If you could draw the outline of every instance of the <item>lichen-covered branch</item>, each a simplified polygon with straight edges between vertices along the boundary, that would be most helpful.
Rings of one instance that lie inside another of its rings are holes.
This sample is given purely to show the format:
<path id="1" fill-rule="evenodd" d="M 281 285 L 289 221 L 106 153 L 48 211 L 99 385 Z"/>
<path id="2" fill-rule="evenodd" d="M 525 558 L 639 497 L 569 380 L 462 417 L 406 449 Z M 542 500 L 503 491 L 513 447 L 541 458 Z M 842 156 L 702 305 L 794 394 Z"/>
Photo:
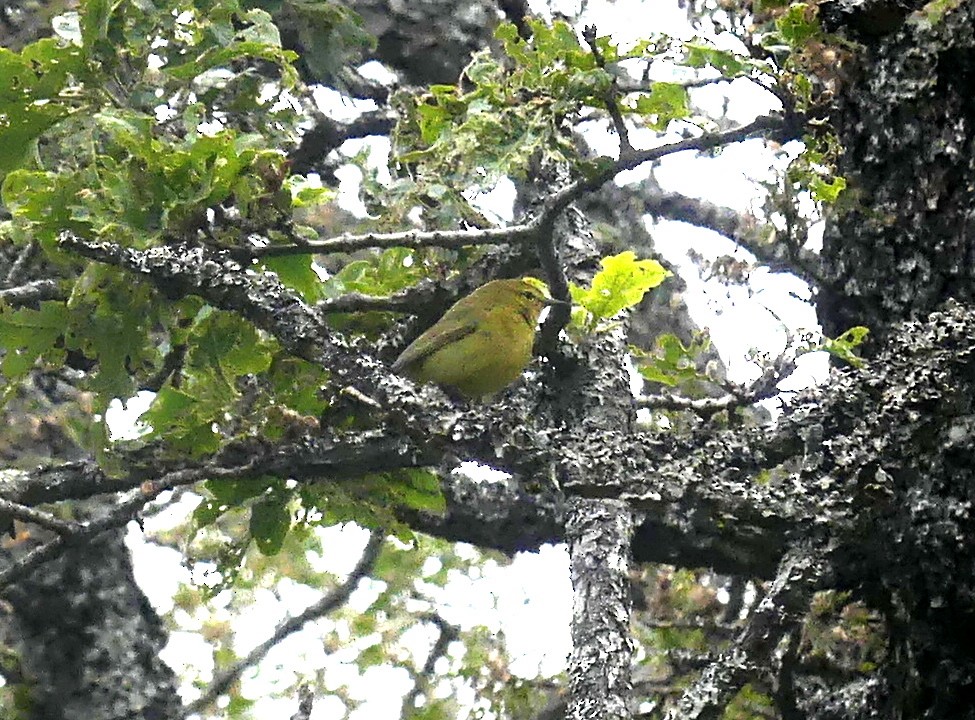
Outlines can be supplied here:
<path id="1" fill-rule="evenodd" d="M 618 501 L 575 499 L 569 501 L 566 513 L 566 536 L 569 548 L 573 595 L 572 652 L 569 659 L 569 699 L 566 714 L 567 720 L 586 720 L 592 718 L 623 720 L 630 717 L 631 667 L 633 647 L 630 632 L 630 592 L 629 563 L 632 516 L 628 506 Z"/>
<path id="2" fill-rule="evenodd" d="M 765 674 L 772 665 L 773 655 L 780 641 L 802 621 L 813 593 L 829 581 L 829 565 L 811 543 L 802 543 L 784 556 L 770 590 L 749 618 L 747 625 L 729 649 L 725 650 L 702 674 L 666 715 L 667 720 L 717 720 L 723 716 L 725 707 L 732 697 L 748 682 Z"/>

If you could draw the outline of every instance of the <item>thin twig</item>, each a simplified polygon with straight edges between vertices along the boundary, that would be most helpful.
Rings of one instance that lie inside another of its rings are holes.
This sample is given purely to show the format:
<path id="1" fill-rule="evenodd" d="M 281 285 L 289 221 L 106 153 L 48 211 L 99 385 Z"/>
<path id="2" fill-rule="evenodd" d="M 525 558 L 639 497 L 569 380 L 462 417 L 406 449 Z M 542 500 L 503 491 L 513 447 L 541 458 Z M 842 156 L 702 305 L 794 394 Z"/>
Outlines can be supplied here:
<path id="1" fill-rule="evenodd" d="M 299 707 L 296 713 L 292 716 L 290 720 L 310 720 L 312 709 L 313 711 L 314 694 L 309 683 L 304 683 L 298 688 Z"/>
<path id="2" fill-rule="evenodd" d="M 778 394 L 778 388 L 773 388 L 762 392 L 729 393 L 717 398 L 691 398 L 674 394 L 662 394 L 638 397 L 635 401 L 638 407 L 659 410 L 689 410 L 703 416 L 709 416 L 722 411 L 750 405 Z"/>
<path id="3" fill-rule="evenodd" d="M 66 546 L 66 540 L 64 536 L 60 536 L 35 548 L 0 572 L 0 596 L 4 593 L 8 586 L 32 573 L 38 566 L 60 555 Z"/>
<path id="4" fill-rule="evenodd" d="M 619 139 L 621 156 L 633 152 L 633 147 L 629 138 L 629 133 L 617 99 L 619 92 L 617 76 L 606 69 L 606 62 L 596 42 L 597 38 L 595 25 L 587 25 L 583 31 L 583 38 L 589 46 L 598 67 L 602 68 L 612 77 L 611 84 L 603 99 Z"/>
<path id="5" fill-rule="evenodd" d="M 527 224 L 500 228 L 426 231 L 414 230 L 384 233 L 346 234 L 327 239 L 296 244 L 270 245 L 258 248 L 245 248 L 234 251 L 234 255 L 247 259 L 302 254 L 323 254 L 352 251 L 367 248 L 378 248 L 405 247 L 409 248 L 438 247 L 453 249 L 482 244 L 503 244 L 523 242 L 530 238 L 533 228 Z"/>
<path id="6" fill-rule="evenodd" d="M 634 169 L 644 163 L 654 161 L 668 155 L 690 150 L 706 150 L 735 142 L 739 142 L 768 131 L 781 130 L 785 127 L 783 119 L 777 115 L 759 116 L 750 123 L 721 132 L 707 133 L 647 149 L 637 150 L 622 155 L 617 162 L 588 178 L 577 180 L 549 196 L 545 203 L 543 217 L 557 214 L 585 193 L 597 188 L 623 171 Z"/>
<path id="7" fill-rule="evenodd" d="M 730 383 L 725 386 L 729 393 L 717 398 L 702 398 L 694 399 L 674 394 L 662 394 L 637 397 L 635 401 L 637 407 L 658 410 L 690 410 L 706 418 L 720 411 L 749 406 L 779 394 L 778 384 L 795 370 L 795 355 L 784 351 L 774 363 L 765 369 L 762 376 L 747 388 L 742 388 Z"/>
<path id="8" fill-rule="evenodd" d="M 416 307 L 416 294 L 407 291 L 388 296 L 374 296 L 356 292 L 344 294 L 338 297 L 322 300 L 316 304 L 316 308 L 323 312 L 348 312 L 381 311 L 404 312 Z"/>
<path id="9" fill-rule="evenodd" d="M 272 648 L 290 635 L 300 630 L 308 622 L 319 618 L 335 610 L 345 604 L 357 586 L 360 580 L 370 572 L 379 556 L 385 537 L 381 531 L 374 531 L 371 536 L 359 560 L 345 581 L 299 614 L 287 619 L 278 625 L 272 635 L 231 666 L 221 671 L 200 697 L 184 707 L 179 717 L 181 719 L 203 711 L 233 684 L 237 681 L 244 671 L 261 661 Z"/>
<path id="10" fill-rule="evenodd" d="M 140 389 L 158 392 L 170 377 L 174 377 L 173 386 L 179 386 L 179 377 L 187 352 L 187 346 L 184 342 L 171 347 L 165 356 L 159 370 L 144 383 Z"/>
<path id="11" fill-rule="evenodd" d="M 12 265 L 5 279 L 3 284 L 9 286 L 19 283 L 29 263 L 38 253 L 40 246 L 37 240 L 31 240 L 21 251 L 15 261 Z"/>
<path id="12" fill-rule="evenodd" d="M 9 515 L 19 520 L 36 524 L 51 530 L 62 536 L 68 535 L 78 532 L 83 526 L 78 523 L 64 520 L 46 512 L 0 498 L 0 515 Z"/>
<path id="13" fill-rule="evenodd" d="M 760 117 L 745 125 L 722 132 L 708 133 L 647 149 L 622 152 L 619 160 L 589 178 L 577 180 L 551 195 L 544 201 L 542 213 L 534 219 L 524 223 L 501 228 L 423 231 L 415 230 L 384 233 L 345 234 L 323 240 L 237 249 L 233 253 L 239 260 L 299 254 L 324 254 L 336 252 L 348 252 L 368 248 L 406 247 L 411 248 L 433 247 L 458 248 L 474 245 L 497 244 L 516 244 L 535 240 L 539 232 L 570 204 L 587 192 L 597 188 L 621 172 L 674 153 L 690 150 L 704 150 L 743 140 L 769 130 L 780 130 L 785 126 L 781 117 L 770 115 Z"/>
<path id="14" fill-rule="evenodd" d="M 401 718 L 408 718 L 414 709 L 416 700 L 421 693 L 425 693 L 431 684 L 429 678 L 433 675 L 436 663 L 439 658 L 445 656 L 451 643 L 459 637 L 459 628 L 447 622 L 443 617 L 436 613 L 429 613 L 420 618 L 434 624 L 439 630 L 438 636 L 415 680 L 413 687 L 403 698 L 401 714 Z"/>
<path id="15" fill-rule="evenodd" d="M 70 545 L 78 545 L 108 530 L 122 526 L 134 517 L 144 505 L 154 499 L 160 494 L 177 486 L 189 484 L 208 478 L 240 478 L 255 472 L 256 464 L 252 462 L 244 465 L 228 468 L 208 466 L 170 472 L 155 480 L 142 482 L 140 488 L 127 494 L 121 503 L 105 516 L 90 522 L 74 524 L 68 532 L 33 550 L 0 572 L 0 595 L 11 584 L 32 572 L 43 563 L 58 557 Z"/>
<path id="16" fill-rule="evenodd" d="M 15 306 L 21 306 L 47 300 L 61 300 L 67 298 L 66 294 L 55 280 L 36 280 L 15 287 L 0 289 L 0 302 Z"/>

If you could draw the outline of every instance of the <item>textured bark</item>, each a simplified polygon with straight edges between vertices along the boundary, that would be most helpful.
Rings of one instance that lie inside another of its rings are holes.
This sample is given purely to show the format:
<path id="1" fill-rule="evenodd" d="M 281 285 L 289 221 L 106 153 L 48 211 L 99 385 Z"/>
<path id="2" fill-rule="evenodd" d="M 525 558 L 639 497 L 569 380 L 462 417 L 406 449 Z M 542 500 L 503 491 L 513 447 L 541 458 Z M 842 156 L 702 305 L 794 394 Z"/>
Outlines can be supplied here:
<path id="1" fill-rule="evenodd" d="M 859 38 L 865 43 L 848 68 L 841 70 L 838 102 L 830 118 L 844 149 L 839 171 L 849 178 L 857 207 L 826 225 L 823 254 L 829 285 L 822 291 L 818 307 L 826 332 L 833 334 L 860 323 L 880 336 L 899 320 L 924 316 L 950 297 L 966 302 L 975 299 L 975 207 L 971 190 L 975 185 L 975 25 L 975 4 L 966 0 L 934 24 L 913 16 L 898 23 L 889 34 Z M 862 14 L 899 3 L 863 3 Z M 859 22 L 860 12 L 845 18 L 850 25 Z"/>
<path id="2" fill-rule="evenodd" d="M 566 521 L 566 532 L 571 564 L 570 568 L 573 590 L 572 652 L 569 661 L 569 699 L 566 720 L 623 720 L 632 716 L 628 704 L 631 691 L 631 659 L 633 647 L 630 637 L 630 608 L 629 549 L 632 520 L 629 508 L 623 502 L 577 498 L 568 503 Z"/>
<path id="3" fill-rule="evenodd" d="M 952 5 L 942 17 L 906 13 L 922 4 L 850 2 L 829 20 L 863 44 L 843 78 L 832 119 L 844 149 L 840 171 L 850 178 L 857 208 L 828 223 L 822 256 L 833 285 L 823 291 L 818 309 L 827 333 L 854 324 L 868 324 L 875 337 L 893 340 L 886 367 L 874 366 L 865 388 L 867 403 L 853 420 L 860 442 L 848 444 L 846 468 L 858 490 L 851 498 L 858 517 L 843 572 L 873 606 L 883 610 L 890 630 L 888 661 L 876 677 L 837 689 L 807 684 L 805 702 L 811 718 L 915 717 L 954 718 L 975 716 L 968 699 L 975 693 L 975 656 L 970 639 L 975 633 L 975 526 L 972 515 L 975 492 L 973 403 L 975 335 L 969 326 L 975 294 L 975 220 L 972 191 L 975 186 L 975 3 L 967 0 Z M 951 298 L 963 302 L 925 324 L 898 325 L 896 321 L 925 315 Z"/>
<path id="4" fill-rule="evenodd" d="M 366 28 L 377 40 L 376 56 L 383 62 L 401 74 L 408 84 L 424 85 L 456 82 L 461 69 L 469 62 L 472 53 L 484 48 L 500 18 L 497 3 L 487 0 L 476 0 L 468 2 L 454 2 L 450 0 L 427 0 L 404 2 L 393 0 L 356 0 L 347 4 L 363 17 Z"/>
<path id="5" fill-rule="evenodd" d="M 95 541 L 67 551 L 61 558 L 46 564 L 7 591 L 5 598 L 13 612 L 5 615 L 2 628 L 4 644 L 14 649 L 19 657 L 19 671 L 28 689 L 28 708 L 25 720 L 88 720 L 92 718 L 162 720 L 175 717 L 181 705 L 172 671 L 158 656 L 167 639 L 160 620 L 135 583 L 129 555 L 120 531 L 100 536 Z"/>

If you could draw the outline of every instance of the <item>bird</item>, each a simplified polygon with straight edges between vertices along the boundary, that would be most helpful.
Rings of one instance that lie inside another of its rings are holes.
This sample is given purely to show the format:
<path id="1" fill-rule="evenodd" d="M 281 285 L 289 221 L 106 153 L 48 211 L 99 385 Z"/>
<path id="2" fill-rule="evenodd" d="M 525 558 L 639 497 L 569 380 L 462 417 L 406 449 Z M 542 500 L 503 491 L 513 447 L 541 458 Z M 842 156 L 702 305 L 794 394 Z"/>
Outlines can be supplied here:
<path id="1" fill-rule="evenodd" d="M 544 283 L 536 278 L 524 277 L 490 281 L 459 300 L 431 327 L 404 349 L 392 366 L 393 371 L 421 383 L 434 382 L 443 385 L 469 399 L 481 399 L 503 390 L 518 379 L 531 360 L 536 328 L 540 314 L 545 306 L 564 302 L 551 299 Z"/>

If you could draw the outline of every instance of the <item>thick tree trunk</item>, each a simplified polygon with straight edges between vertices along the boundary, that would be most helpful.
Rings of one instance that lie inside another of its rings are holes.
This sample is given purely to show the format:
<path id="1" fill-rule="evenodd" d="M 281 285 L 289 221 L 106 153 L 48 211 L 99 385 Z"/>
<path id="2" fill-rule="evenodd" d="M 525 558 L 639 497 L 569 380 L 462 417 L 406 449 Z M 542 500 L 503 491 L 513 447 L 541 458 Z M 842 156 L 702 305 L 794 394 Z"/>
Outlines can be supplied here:
<path id="1" fill-rule="evenodd" d="M 832 120 L 844 150 L 840 172 L 849 178 L 857 207 L 829 222 L 822 255 L 833 285 L 824 290 L 818 307 L 824 327 L 833 334 L 855 324 L 866 324 L 878 340 L 896 333 L 915 366 L 905 368 L 896 385 L 884 388 L 884 402 L 850 421 L 886 426 L 885 450 L 870 467 L 863 467 L 857 481 L 863 490 L 857 554 L 845 571 L 849 582 L 886 616 L 889 633 L 888 659 L 880 678 L 836 694 L 819 692 L 812 717 L 958 718 L 975 716 L 970 700 L 975 696 L 975 525 L 972 509 L 975 501 L 975 365 L 972 360 L 975 336 L 957 332 L 961 318 L 971 316 L 960 308 L 928 325 L 897 325 L 899 320 L 923 317 L 951 298 L 971 307 L 975 297 L 975 2 L 964 0 L 937 18 L 930 5 L 911 15 L 894 3 L 849 3 L 858 10 L 828 18 L 843 31 L 857 36 L 863 46 L 840 75 L 840 92 Z M 886 34 L 871 35 L 877 10 L 893 12 Z M 954 356 L 957 372 L 948 373 L 934 358 Z M 894 418 L 895 407 L 914 409 Z M 922 353 L 910 351 L 931 343 Z"/>
<path id="2" fill-rule="evenodd" d="M 167 639 L 161 622 L 134 581 L 129 553 L 123 542 L 124 531 L 109 532 L 82 546 L 68 549 L 61 558 L 47 563 L 9 588 L 4 597 L 14 612 L 4 614 L 3 632 L 4 644 L 16 649 L 19 659 L 19 669 L 29 693 L 26 718 L 33 720 L 76 720 L 137 718 L 141 720 L 168 720 L 177 716 L 181 704 L 172 670 L 158 657 Z"/>

